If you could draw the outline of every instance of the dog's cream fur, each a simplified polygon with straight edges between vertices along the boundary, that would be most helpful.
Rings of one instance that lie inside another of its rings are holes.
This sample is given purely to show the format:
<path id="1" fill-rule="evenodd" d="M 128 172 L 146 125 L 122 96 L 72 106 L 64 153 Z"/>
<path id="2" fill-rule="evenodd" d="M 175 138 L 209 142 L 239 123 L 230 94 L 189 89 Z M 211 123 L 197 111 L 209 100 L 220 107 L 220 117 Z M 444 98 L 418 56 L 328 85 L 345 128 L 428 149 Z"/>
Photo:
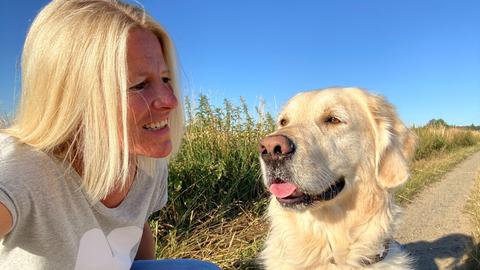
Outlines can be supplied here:
<path id="1" fill-rule="evenodd" d="M 301 189 L 310 193 L 320 193 L 333 183 L 337 177 L 343 176 L 345 180 L 345 187 L 334 199 L 327 201 L 319 201 L 307 206 L 295 208 L 284 207 L 272 196 L 267 214 L 272 224 L 261 258 L 263 264 L 268 270 L 347 269 L 412 269 L 410 259 L 395 243 L 390 243 L 387 257 L 380 261 L 372 264 L 365 263 L 381 253 L 385 246 L 385 242 L 391 240 L 400 210 L 393 202 L 391 191 L 404 183 L 408 177 L 408 162 L 413 154 L 415 146 L 415 137 L 398 118 L 393 107 L 383 98 L 355 88 L 332 88 L 301 93 L 291 99 L 280 114 L 278 128 L 272 135 L 284 135 L 291 139 L 295 145 L 295 153 L 285 164 L 290 170 L 285 175 Z M 265 184 L 269 184 L 269 178 L 282 176 L 281 168 L 271 168 L 261 159 L 262 170 Z M 331 123 L 326 120 L 333 116 L 341 123 Z"/>

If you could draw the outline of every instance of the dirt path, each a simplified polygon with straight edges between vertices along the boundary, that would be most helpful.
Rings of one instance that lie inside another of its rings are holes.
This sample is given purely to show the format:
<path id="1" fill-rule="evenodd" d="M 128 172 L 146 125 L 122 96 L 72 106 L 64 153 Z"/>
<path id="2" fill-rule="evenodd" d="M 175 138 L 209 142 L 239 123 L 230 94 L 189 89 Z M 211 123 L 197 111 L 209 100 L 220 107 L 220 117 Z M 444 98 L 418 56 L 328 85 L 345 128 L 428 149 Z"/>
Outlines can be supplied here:
<path id="1" fill-rule="evenodd" d="M 473 244 L 468 216 L 463 211 L 467 200 L 474 183 L 476 173 L 480 168 L 480 152 L 477 152 L 458 165 L 455 169 L 445 175 L 440 182 L 435 183 L 418 195 L 414 201 L 405 208 L 403 219 L 397 234 L 395 238 L 408 250 L 417 263 L 416 269 L 424 270 L 435 269 L 460 269 L 464 266 L 468 251 Z"/>

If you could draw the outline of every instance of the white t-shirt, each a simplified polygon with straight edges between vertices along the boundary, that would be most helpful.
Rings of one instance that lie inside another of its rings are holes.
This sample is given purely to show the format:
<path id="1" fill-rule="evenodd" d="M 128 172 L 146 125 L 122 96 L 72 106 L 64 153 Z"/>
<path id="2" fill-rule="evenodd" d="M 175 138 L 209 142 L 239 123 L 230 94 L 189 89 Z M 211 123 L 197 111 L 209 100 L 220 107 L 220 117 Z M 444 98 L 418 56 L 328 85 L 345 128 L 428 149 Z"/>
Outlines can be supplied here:
<path id="1" fill-rule="evenodd" d="M 101 203 L 90 201 L 80 186 L 80 177 L 73 169 L 56 159 L 25 144 L 18 144 L 14 138 L 0 134 L 0 200 L 9 210 L 13 217 L 13 229 L 0 242 L 0 269 L 5 270 L 32 269 L 38 270 L 43 269 L 53 270 L 58 269 L 91 270 L 95 269 L 110 270 L 129 270 L 136 254 L 145 223 L 150 215 L 164 206 L 167 200 L 167 163 L 164 159 L 155 177 L 148 176 L 143 170 L 138 170 L 135 180 L 125 199 L 115 208 L 108 208 Z"/>

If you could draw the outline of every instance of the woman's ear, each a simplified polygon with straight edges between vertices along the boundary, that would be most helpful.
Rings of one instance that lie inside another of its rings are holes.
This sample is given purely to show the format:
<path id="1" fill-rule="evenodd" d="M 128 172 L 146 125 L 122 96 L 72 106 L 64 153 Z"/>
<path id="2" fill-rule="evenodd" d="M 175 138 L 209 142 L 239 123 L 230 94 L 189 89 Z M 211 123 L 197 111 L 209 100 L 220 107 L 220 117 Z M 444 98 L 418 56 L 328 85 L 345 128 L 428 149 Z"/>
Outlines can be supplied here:
<path id="1" fill-rule="evenodd" d="M 376 160 L 377 172 L 377 179 L 380 185 L 386 189 L 392 189 L 400 186 L 405 183 L 409 176 L 409 163 L 414 154 L 416 145 L 416 135 L 404 125 L 398 117 L 393 106 L 386 101 L 383 97 L 370 95 L 369 107 L 374 119 L 377 131 L 376 146 L 377 162 Z"/>

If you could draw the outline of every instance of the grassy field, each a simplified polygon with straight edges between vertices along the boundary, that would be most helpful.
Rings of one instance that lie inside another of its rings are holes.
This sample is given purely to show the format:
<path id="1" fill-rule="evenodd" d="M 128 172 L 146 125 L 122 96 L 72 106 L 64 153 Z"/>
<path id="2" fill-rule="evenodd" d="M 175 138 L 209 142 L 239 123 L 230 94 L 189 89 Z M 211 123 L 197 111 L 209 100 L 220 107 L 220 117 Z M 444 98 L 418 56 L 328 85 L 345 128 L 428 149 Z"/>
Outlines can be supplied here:
<path id="1" fill-rule="evenodd" d="M 473 234 L 476 242 L 476 246 L 474 248 L 472 252 L 472 260 L 473 260 L 472 264 L 480 266 L 480 170 L 477 174 L 476 184 L 474 188 L 469 199 L 466 209 L 467 213 L 471 215 L 472 224 L 474 229 Z"/>
<path id="2" fill-rule="evenodd" d="M 162 258 L 198 258 L 216 262 L 224 269 L 247 269 L 248 262 L 253 259 L 261 248 L 267 233 L 267 224 L 262 215 L 266 205 L 267 195 L 260 183 L 259 167 L 257 149 L 259 139 L 273 130 L 274 122 L 271 116 L 258 110 L 253 117 L 242 100 L 239 106 L 226 101 L 221 109 L 210 105 L 207 97 L 201 95 L 195 107 L 187 99 L 187 130 L 183 146 L 179 155 L 171 164 L 169 190 L 170 201 L 167 207 L 150 220 L 157 237 L 157 257 Z M 430 127 L 413 128 L 419 140 L 414 160 L 411 165 L 412 176 L 407 185 L 396 194 L 397 200 L 402 204 L 407 203 L 424 187 L 439 179 L 439 177 L 472 153 L 480 150 L 480 132 L 440 126 Z"/>

